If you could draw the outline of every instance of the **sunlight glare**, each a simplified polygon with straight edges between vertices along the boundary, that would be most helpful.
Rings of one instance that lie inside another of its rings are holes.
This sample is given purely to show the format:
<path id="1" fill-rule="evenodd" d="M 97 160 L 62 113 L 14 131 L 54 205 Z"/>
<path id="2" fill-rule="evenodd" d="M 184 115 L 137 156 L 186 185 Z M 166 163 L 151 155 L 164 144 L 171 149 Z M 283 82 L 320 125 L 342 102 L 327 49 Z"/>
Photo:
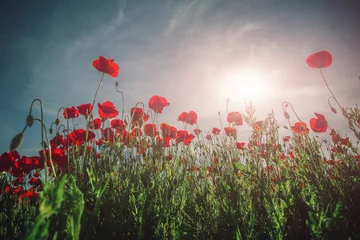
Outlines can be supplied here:
<path id="1" fill-rule="evenodd" d="M 226 74 L 224 80 L 222 84 L 223 88 L 223 94 L 227 97 L 231 99 L 242 100 L 259 100 L 264 98 L 265 93 L 269 91 L 269 87 L 266 83 L 264 77 L 266 76 L 260 70 L 252 69 L 245 69 L 241 70 L 231 71 Z"/>

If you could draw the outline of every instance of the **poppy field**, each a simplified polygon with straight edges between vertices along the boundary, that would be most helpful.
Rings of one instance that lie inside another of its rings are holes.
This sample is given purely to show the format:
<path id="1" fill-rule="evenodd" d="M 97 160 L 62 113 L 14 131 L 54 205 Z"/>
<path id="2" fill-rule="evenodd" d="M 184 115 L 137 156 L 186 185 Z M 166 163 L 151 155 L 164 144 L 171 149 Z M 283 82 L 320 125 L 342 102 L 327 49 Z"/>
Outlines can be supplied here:
<path id="1" fill-rule="evenodd" d="M 332 113 L 341 115 L 357 143 L 330 126 L 322 113 L 315 113 L 313 118 L 302 121 L 289 101 L 282 104 L 283 116 L 276 116 L 271 112 L 265 119 L 257 120 L 255 107 L 251 103 L 245 106 L 245 112 L 228 112 L 223 120 L 219 112 L 220 126 L 214 125 L 213 129 L 202 129 L 197 121 L 201 114 L 188 109 L 173 118 L 184 125 L 178 129 L 170 123 L 161 121 L 161 116 L 172 101 L 164 96 L 153 95 L 146 104 L 139 102 L 127 113 L 124 109 L 124 98 L 118 83 L 114 87 L 122 101 L 122 106 L 115 106 L 112 101 L 97 102 L 96 98 L 105 77 L 118 77 L 121 69 L 115 61 L 101 56 L 93 62 L 93 67 L 102 75 L 91 102 L 60 108 L 50 127 L 44 124 L 41 99 L 35 99 L 31 104 L 28 116 L 24 116 L 24 126 L 9 144 L 9 151 L 0 155 L 0 239 L 237 239 L 360 239 L 360 161 L 358 144 L 360 139 L 360 111 L 357 105 L 353 107 L 343 107 L 330 88 L 323 74 L 323 69 L 331 66 L 332 56 L 329 51 L 324 50 L 311 55 L 305 60 L 309 67 L 319 70 L 319 79 L 323 80 L 330 96 L 327 100 Z M 17 150 L 26 136 L 26 129 L 35 127 L 40 129 L 42 145 L 37 156 L 23 156 Z M 245 128 L 251 129 L 251 134 L 246 142 L 238 141 L 238 134 Z M 288 126 L 280 126 L 275 118 L 286 118 Z M 280 136 L 279 129 L 284 127 L 293 134 Z M 41 107 L 41 116 L 35 116 L 32 112 L 35 107 Z M 85 122 L 84 127 L 75 122 L 79 119 Z"/>

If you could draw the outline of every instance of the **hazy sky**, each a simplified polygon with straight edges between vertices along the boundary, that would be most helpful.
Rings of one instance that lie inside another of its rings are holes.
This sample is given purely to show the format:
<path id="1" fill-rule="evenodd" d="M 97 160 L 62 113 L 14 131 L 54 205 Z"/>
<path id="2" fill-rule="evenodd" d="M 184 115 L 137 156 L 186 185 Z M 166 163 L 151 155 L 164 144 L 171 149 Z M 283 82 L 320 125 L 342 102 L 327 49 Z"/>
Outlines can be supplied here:
<path id="1" fill-rule="evenodd" d="M 159 118 L 160 122 L 165 121 L 180 128 L 177 118 L 181 112 L 192 110 L 198 112 L 200 128 L 205 130 L 220 126 L 217 113 L 221 111 L 223 124 L 226 120 L 226 98 L 230 98 L 230 111 L 245 112 L 244 100 L 251 98 L 257 109 L 258 120 L 264 119 L 273 108 L 280 125 L 286 125 L 281 106 L 283 101 L 291 102 L 302 119 L 308 123 L 314 112 L 324 114 L 331 126 L 352 136 L 343 117 L 332 113 L 327 104 L 328 92 L 317 69 L 309 68 L 305 61 L 310 54 L 326 49 L 333 54 L 333 65 L 323 71 L 338 100 L 345 106 L 352 106 L 360 102 L 359 85 L 360 65 L 360 0 L 295 1 L 249 0 L 228 1 L 224 0 L 182 1 L 175 0 L 123 1 L 79 1 L 1 0 L 0 5 L 0 133 L 0 154 L 8 149 L 11 139 L 23 129 L 31 101 L 37 97 L 43 101 L 45 121 L 48 127 L 55 118 L 59 107 L 69 107 L 91 102 L 101 75 L 92 65 L 92 61 L 102 55 L 107 58 L 114 58 L 121 68 L 120 74 L 116 79 L 106 76 L 96 102 L 113 101 L 119 110 L 121 106 L 121 96 L 115 92 L 114 83 L 118 80 L 120 88 L 124 93 L 126 113 L 138 100 L 147 103 L 152 94 L 165 96 L 171 104 Z M 40 149 L 40 126 L 37 122 L 33 127 L 27 130 L 20 154 L 33 155 Z M 248 96 L 247 83 L 255 80 L 259 85 L 259 93 Z M 238 134 L 241 141 L 247 141 L 249 128 L 242 125 Z M 37 103 L 33 116 L 40 116 Z M 290 112 L 292 125 L 296 120 Z M 328 132 L 320 135 L 328 138 Z M 292 135 L 284 130 L 284 134 Z"/>

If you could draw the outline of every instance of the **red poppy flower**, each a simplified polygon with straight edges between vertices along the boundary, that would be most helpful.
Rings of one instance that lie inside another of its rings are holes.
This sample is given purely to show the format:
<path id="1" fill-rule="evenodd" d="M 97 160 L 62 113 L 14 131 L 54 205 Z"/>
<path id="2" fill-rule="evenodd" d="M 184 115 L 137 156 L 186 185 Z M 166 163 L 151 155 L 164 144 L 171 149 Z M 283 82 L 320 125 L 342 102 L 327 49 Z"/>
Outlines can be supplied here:
<path id="1" fill-rule="evenodd" d="M 212 134 L 217 135 L 219 135 L 221 131 L 221 130 L 217 128 L 213 128 L 212 130 Z"/>
<path id="2" fill-rule="evenodd" d="M 243 125 L 243 119 L 242 115 L 238 112 L 230 112 L 229 114 L 228 112 L 227 121 L 230 123 L 235 123 L 235 125 Z"/>
<path id="3" fill-rule="evenodd" d="M 134 107 L 135 108 L 131 108 L 130 113 L 131 118 L 132 116 L 132 122 L 133 124 L 140 121 L 140 119 L 144 122 L 146 122 L 148 120 L 149 116 L 146 114 L 145 113 L 142 108 Z"/>
<path id="4" fill-rule="evenodd" d="M 155 95 L 151 97 L 148 104 L 149 104 L 149 108 L 153 110 L 155 112 L 161 114 L 164 108 L 165 107 L 170 105 L 170 104 L 165 97 Z"/>
<path id="5" fill-rule="evenodd" d="M 98 103 L 98 111 L 100 118 L 113 118 L 117 116 L 119 112 L 116 110 L 114 105 L 111 101 L 107 101 L 102 104 Z"/>
<path id="6" fill-rule="evenodd" d="M 258 121 L 253 124 L 253 128 L 256 130 L 258 130 L 262 128 L 263 124 L 264 121 Z"/>
<path id="7" fill-rule="evenodd" d="M 307 134 L 309 133 L 309 129 L 307 128 L 307 124 L 303 122 L 296 122 L 294 126 L 291 126 L 292 131 L 293 131 L 298 134 Z"/>
<path id="8" fill-rule="evenodd" d="M 175 127 L 168 125 L 170 124 L 165 123 L 161 123 L 160 128 L 162 132 L 163 138 L 169 137 L 171 138 L 175 138 L 177 134 L 177 129 Z"/>
<path id="9" fill-rule="evenodd" d="M 63 136 L 64 135 L 58 134 L 54 137 L 54 138 L 50 140 L 50 143 L 51 147 L 55 147 L 53 148 L 57 147 L 62 144 L 64 139 Z"/>
<path id="10" fill-rule="evenodd" d="M 205 137 L 206 139 L 210 141 L 212 138 L 213 137 L 209 134 L 208 133 Z"/>
<path id="11" fill-rule="evenodd" d="M 79 113 L 86 117 L 92 112 L 93 107 L 91 103 L 87 103 L 89 104 L 82 104 L 78 106 L 77 105 L 77 109 L 79 110 Z"/>
<path id="12" fill-rule="evenodd" d="M 14 161 L 20 157 L 17 151 L 16 150 L 14 151 L 8 152 L 4 152 L 0 157 L 0 174 L 3 171 L 8 171 L 13 165 Z"/>
<path id="13" fill-rule="evenodd" d="M 28 157 L 24 156 L 18 161 L 19 165 L 19 166 L 25 174 L 27 174 L 33 170 L 36 169 L 44 168 L 44 166 L 43 162 L 40 157 L 35 156 L 33 157 Z"/>
<path id="14" fill-rule="evenodd" d="M 83 129 L 75 129 L 77 130 L 73 130 L 69 135 L 68 133 L 67 137 L 70 141 L 71 139 L 71 144 L 81 145 L 81 144 L 85 142 L 86 135 L 86 131 Z M 93 132 L 89 131 L 88 132 L 88 141 L 90 141 L 94 139 L 95 138 L 95 134 Z"/>
<path id="15" fill-rule="evenodd" d="M 91 121 L 89 125 L 90 129 L 92 129 L 96 130 L 100 128 L 102 123 L 102 119 L 98 118 L 94 119 L 93 121 Z"/>
<path id="16" fill-rule="evenodd" d="M 156 136 L 156 125 L 154 124 L 146 124 L 144 127 L 145 136 L 146 135 L 152 137 Z"/>
<path id="17" fill-rule="evenodd" d="M 119 129 L 123 128 L 124 124 L 124 122 L 122 120 L 118 119 L 113 119 L 110 124 L 112 128 L 119 128 Z"/>
<path id="18" fill-rule="evenodd" d="M 332 136 L 332 140 L 334 144 L 338 144 L 339 143 L 343 145 L 348 145 L 349 143 L 349 139 L 348 137 L 344 138 L 343 138 L 337 133 L 336 132 L 334 129 L 332 129 L 330 135 Z"/>
<path id="19" fill-rule="evenodd" d="M 135 127 L 137 128 L 135 128 L 132 130 L 131 135 L 135 137 L 139 137 L 143 135 L 142 134 L 141 128 Z"/>
<path id="20" fill-rule="evenodd" d="M 226 127 L 224 128 L 226 135 L 232 137 L 230 136 L 235 137 L 237 133 L 237 130 L 234 128 L 230 127 Z"/>
<path id="21" fill-rule="evenodd" d="M 117 77 L 120 70 L 119 66 L 114 62 L 114 59 L 107 59 L 102 56 L 99 57 L 99 58 L 93 61 L 93 66 L 100 72 L 106 73 L 113 77 Z"/>
<path id="22" fill-rule="evenodd" d="M 197 120 L 198 116 L 197 115 L 194 111 L 189 111 L 191 112 L 186 113 L 188 112 L 183 112 L 179 115 L 178 120 L 179 121 L 185 122 L 191 125 L 195 124 Z"/>
<path id="23" fill-rule="evenodd" d="M 332 56 L 328 51 L 324 50 L 313 54 L 308 57 L 306 61 L 308 65 L 312 68 L 326 68 L 330 66 L 332 62 Z"/>
<path id="24" fill-rule="evenodd" d="M 68 163 L 68 158 L 63 149 L 57 148 L 53 149 L 52 150 L 52 158 L 54 162 L 59 166 L 57 167 L 63 168 L 67 167 Z"/>
<path id="25" fill-rule="evenodd" d="M 160 146 L 169 147 L 170 147 L 170 141 L 173 139 L 170 137 L 166 137 L 162 138 L 158 137 L 157 142 Z"/>
<path id="26" fill-rule="evenodd" d="M 100 129 L 102 134 L 102 140 L 100 141 L 106 141 L 113 142 L 114 138 L 114 133 L 112 129 L 111 128 L 107 128 L 105 129 Z"/>
<path id="27" fill-rule="evenodd" d="M 177 133 L 176 141 L 177 143 L 182 142 L 185 144 L 183 145 L 189 145 L 191 142 L 193 138 L 194 138 L 196 137 L 192 134 L 189 134 L 188 131 L 184 130 L 178 130 Z"/>
<path id="28" fill-rule="evenodd" d="M 193 130 L 195 131 L 194 132 L 197 137 L 201 132 L 201 130 L 197 128 Z"/>
<path id="29" fill-rule="evenodd" d="M 312 118 L 310 121 L 310 126 L 313 131 L 319 133 L 326 132 L 326 131 L 328 127 L 327 122 L 325 118 L 322 114 L 315 113 L 315 116 L 316 114 L 317 118 Z"/>
<path id="30" fill-rule="evenodd" d="M 245 146 L 245 142 L 236 142 L 236 148 L 240 150 L 244 150 L 247 149 L 243 146 Z"/>
<path id="31" fill-rule="evenodd" d="M 63 115 L 65 119 L 76 118 L 79 116 L 79 110 L 73 106 L 70 108 L 65 108 L 63 114 Z"/>
<path id="32" fill-rule="evenodd" d="M 285 136 L 284 138 L 283 136 L 283 141 L 284 143 L 289 141 L 291 138 L 290 136 Z"/>

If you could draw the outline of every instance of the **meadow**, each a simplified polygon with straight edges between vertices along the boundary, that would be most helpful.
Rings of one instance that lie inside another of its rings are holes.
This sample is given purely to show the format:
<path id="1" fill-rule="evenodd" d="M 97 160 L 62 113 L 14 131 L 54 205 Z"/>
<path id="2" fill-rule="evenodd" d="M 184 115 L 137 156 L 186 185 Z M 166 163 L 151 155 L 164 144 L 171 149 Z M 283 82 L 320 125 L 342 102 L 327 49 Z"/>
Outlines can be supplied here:
<path id="1" fill-rule="evenodd" d="M 61 108 L 51 126 L 45 126 L 42 114 L 42 101 L 36 98 L 31 104 L 29 115 L 24 117 L 25 125 L 21 132 L 13 138 L 8 151 L 0 155 L 0 239 L 7 239 L 241 239 L 360 239 L 360 162 L 358 142 L 353 142 L 328 124 L 324 115 L 317 113 L 305 122 L 301 120 L 290 102 L 283 102 L 283 116 L 288 122 L 287 126 L 280 126 L 272 112 L 263 120 L 257 120 L 255 106 L 248 104 L 244 113 L 227 111 L 226 120 L 219 115 L 221 127 L 206 131 L 197 124 L 198 114 L 193 111 L 181 112 L 177 118 L 183 124 L 183 128 L 177 129 L 169 123 L 159 122 L 158 118 L 171 103 L 166 97 L 153 95 L 147 104 L 139 102 L 128 113 L 124 112 L 124 98 L 117 82 L 115 88 L 122 100 L 122 106 L 116 106 L 110 101 L 95 104 L 97 95 L 105 77 L 117 77 L 121 69 L 113 59 L 101 57 L 93 61 L 94 68 L 102 74 L 92 102 Z M 332 55 L 326 50 L 311 54 L 306 61 L 310 68 L 317 68 L 331 96 L 327 100 L 332 113 L 341 115 L 356 139 L 360 140 L 360 111 L 358 107 L 343 107 L 329 87 L 321 69 L 331 67 Z M 21 156 L 17 150 L 26 136 L 26 129 L 38 127 L 42 137 L 42 144 L 38 156 Z M 238 141 L 237 134 L 242 128 L 250 128 L 252 132 L 246 142 Z M 280 136 L 279 131 L 282 127 L 292 130 L 290 136 Z M 41 115 L 35 117 L 32 113 L 35 107 L 41 107 Z M 85 126 L 73 123 L 76 118 L 84 118 Z M 317 137 L 311 136 L 310 132 L 319 133 Z"/>

